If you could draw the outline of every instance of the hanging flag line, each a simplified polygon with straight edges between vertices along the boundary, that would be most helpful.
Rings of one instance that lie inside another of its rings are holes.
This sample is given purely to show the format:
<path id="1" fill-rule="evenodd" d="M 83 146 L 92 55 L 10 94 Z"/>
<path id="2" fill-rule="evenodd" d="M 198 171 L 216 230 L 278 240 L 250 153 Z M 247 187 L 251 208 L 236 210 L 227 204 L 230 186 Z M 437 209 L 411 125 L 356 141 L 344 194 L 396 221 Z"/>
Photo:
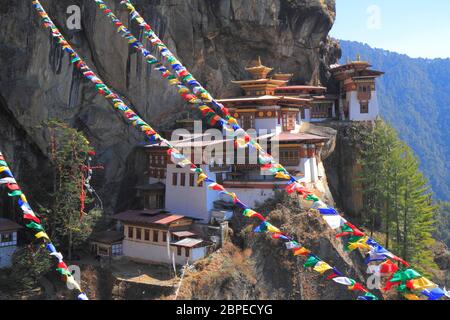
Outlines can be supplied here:
<path id="1" fill-rule="evenodd" d="M 238 125 L 236 120 L 230 116 L 228 109 L 216 101 L 212 96 L 191 74 L 162 41 L 134 7 L 130 0 L 121 0 L 121 4 L 125 6 L 130 12 L 131 20 L 135 20 L 143 30 L 152 46 L 158 50 L 166 62 L 170 63 L 172 68 L 186 85 L 193 87 L 193 91 L 202 102 L 219 109 L 224 115 L 226 120 L 220 117 L 209 107 L 206 112 L 202 112 L 203 117 L 208 116 L 211 124 L 220 123 L 226 130 L 230 131 L 230 127 L 223 123 L 227 122 L 236 133 L 238 147 L 244 147 L 251 146 L 260 152 L 265 159 L 261 162 L 263 170 L 268 169 L 273 172 L 276 178 L 291 180 L 285 190 L 290 194 L 296 192 L 308 200 L 314 201 L 313 208 L 319 211 L 330 227 L 335 230 L 340 228 L 342 232 L 336 237 L 349 236 L 347 249 L 351 251 L 358 249 L 366 255 L 366 263 L 383 261 L 389 265 L 390 259 L 400 262 L 404 267 L 409 267 L 408 263 L 387 250 L 343 218 L 338 213 L 334 208 L 328 206 L 310 192 L 301 188 L 298 181 L 284 168 L 279 164 L 268 154 Z M 399 283 L 398 291 L 403 293 L 407 299 L 417 299 L 416 291 L 432 300 L 438 299 L 444 296 L 450 297 L 450 295 L 446 289 L 442 289 L 416 272 L 415 277 Z M 108 10 L 107 14 L 117 23 L 117 17 L 111 15 L 110 11 L 102 0 L 94 0 L 99 4 L 100 8 Z M 402 273 L 413 269 L 408 269 L 390 273 L 395 280 Z M 387 290 L 392 286 L 390 278 L 385 289 Z M 378 270 L 383 269 L 386 265 L 380 264 Z M 420 285 L 426 282 L 426 286 Z"/>
<path id="2" fill-rule="evenodd" d="M 63 255 L 59 252 L 56 249 L 41 223 L 41 221 L 36 213 L 31 208 L 25 195 L 19 186 L 1 151 L 0 152 L 0 185 L 5 185 L 10 192 L 7 196 L 14 197 L 18 197 L 18 206 L 23 210 L 23 218 L 26 222 L 25 226 L 34 233 L 35 238 L 43 241 L 42 247 L 45 247 L 51 256 L 55 258 L 58 262 L 56 270 L 60 273 L 66 283 L 69 284 L 79 292 L 78 297 L 79 300 L 88 300 L 86 294 L 81 290 L 80 286 L 74 278 L 63 259 Z"/>
<path id="3" fill-rule="evenodd" d="M 95 84 L 98 92 L 113 105 L 115 109 L 120 111 L 128 120 L 133 126 L 138 127 L 140 131 L 144 133 L 150 141 L 157 141 L 165 143 L 170 147 L 169 152 L 174 163 L 183 167 L 190 166 L 191 171 L 198 174 L 198 178 L 197 183 L 200 184 L 204 181 L 210 183 L 208 188 L 228 195 L 233 199 L 234 203 L 242 208 L 246 217 L 254 217 L 259 219 L 263 222 L 253 231 L 258 233 L 267 232 L 271 234 L 272 238 L 283 240 L 286 244 L 286 248 L 293 251 L 294 255 L 306 256 L 307 260 L 304 265 L 305 268 L 311 267 L 316 271 L 323 275 L 327 270 L 332 270 L 332 274 L 328 275 L 327 279 L 332 280 L 337 283 L 348 286 L 348 289 L 354 291 L 362 291 L 366 294 L 357 298 L 363 300 L 376 300 L 377 298 L 372 294 L 361 284 L 350 278 L 343 276 L 343 274 L 319 258 L 290 237 L 284 234 L 277 228 L 270 224 L 264 217 L 241 202 L 234 193 L 228 192 L 223 186 L 208 178 L 201 168 L 194 164 L 183 155 L 167 140 L 162 137 L 141 118 L 112 90 L 96 75 L 80 57 L 65 39 L 48 15 L 38 0 L 33 0 L 33 6 L 41 16 L 44 26 L 50 29 L 52 35 L 62 47 L 64 51 L 69 53 L 71 57 L 71 63 L 88 79 Z"/>

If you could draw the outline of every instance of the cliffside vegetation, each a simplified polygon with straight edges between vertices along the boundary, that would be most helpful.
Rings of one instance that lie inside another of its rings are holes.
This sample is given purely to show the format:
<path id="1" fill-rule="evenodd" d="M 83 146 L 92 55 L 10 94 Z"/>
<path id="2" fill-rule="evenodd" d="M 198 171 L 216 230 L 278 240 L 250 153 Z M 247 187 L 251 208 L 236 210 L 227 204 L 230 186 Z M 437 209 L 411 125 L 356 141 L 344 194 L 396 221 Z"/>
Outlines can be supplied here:
<path id="1" fill-rule="evenodd" d="M 378 121 L 371 131 L 366 131 L 362 138 L 360 159 L 361 171 L 359 183 L 363 194 L 363 204 L 364 208 L 363 221 L 372 232 L 377 231 L 383 232 L 385 247 L 397 253 L 405 259 L 416 265 L 424 271 L 429 267 L 436 268 L 433 258 L 432 247 L 434 240 L 432 236 L 436 229 L 436 219 L 437 209 L 432 200 L 433 195 L 427 180 L 419 168 L 419 163 L 412 151 L 404 142 L 399 139 L 395 130 L 383 121 Z"/>
<path id="2" fill-rule="evenodd" d="M 80 219 L 80 197 L 83 169 L 88 154 L 91 150 L 89 143 L 82 133 L 59 121 L 50 121 L 45 124 L 51 147 L 52 173 L 46 178 L 53 181 L 52 189 L 48 190 L 39 186 L 34 190 L 39 195 L 36 205 L 43 225 L 53 240 L 53 244 L 62 249 L 64 255 L 71 261 L 73 249 L 86 249 L 87 240 L 101 214 L 99 210 L 89 205 L 92 201 L 91 195 L 86 194 L 86 206 L 91 210 Z M 33 244 L 33 235 L 23 232 L 28 238 L 25 242 L 30 244 L 21 248 L 14 254 L 13 261 L 14 268 L 3 272 L 0 278 L 0 288 L 14 292 L 22 290 L 35 288 L 45 275 L 51 271 L 52 263 L 44 247 Z"/>

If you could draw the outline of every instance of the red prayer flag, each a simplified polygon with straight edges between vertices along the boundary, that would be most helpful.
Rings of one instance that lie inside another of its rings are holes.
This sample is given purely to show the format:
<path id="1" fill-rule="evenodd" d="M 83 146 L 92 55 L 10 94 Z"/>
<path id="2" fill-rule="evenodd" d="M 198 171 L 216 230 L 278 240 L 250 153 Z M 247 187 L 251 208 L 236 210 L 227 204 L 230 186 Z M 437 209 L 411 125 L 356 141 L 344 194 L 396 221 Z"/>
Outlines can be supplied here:
<path id="1" fill-rule="evenodd" d="M 24 219 L 31 220 L 39 224 L 41 224 L 41 223 L 40 219 L 35 216 L 34 216 L 30 214 L 24 214 L 23 217 Z"/>
<path id="2" fill-rule="evenodd" d="M 391 261 L 389 260 L 388 260 L 384 262 L 380 265 L 380 273 L 385 274 L 391 274 L 396 272 L 397 270 L 398 272 L 398 266 Z"/>
<path id="3" fill-rule="evenodd" d="M 335 273 L 331 273 L 333 274 L 328 275 L 326 279 L 328 280 L 332 280 L 332 279 L 337 277 L 340 276 Z"/>
<path id="4" fill-rule="evenodd" d="M 8 189 L 12 190 L 10 191 L 20 190 L 20 188 L 17 184 L 13 183 L 7 183 L 6 185 Z"/>

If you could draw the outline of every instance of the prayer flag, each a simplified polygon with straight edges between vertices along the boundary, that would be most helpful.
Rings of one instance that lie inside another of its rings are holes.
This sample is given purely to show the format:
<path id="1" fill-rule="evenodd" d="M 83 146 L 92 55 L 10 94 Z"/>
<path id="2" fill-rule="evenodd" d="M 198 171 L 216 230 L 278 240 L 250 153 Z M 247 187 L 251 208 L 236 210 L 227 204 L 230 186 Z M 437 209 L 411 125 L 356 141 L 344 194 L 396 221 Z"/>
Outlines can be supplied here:
<path id="1" fill-rule="evenodd" d="M 354 280 L 346 277 L 336 277 L 332 279 L 335 282 L 343 285 L 350 286 L 354 284 L 355 282 Z"/>
<path id="2" fill-rule="evenodd" d="M 323 261 L 320 261 L 315 265 L 313 270 L 321 274 L 322 274 L 329 270 L 333 269 L 330 265 Z"/>
<path id="3" fill-rule="evenodd" d="M 314 255 L 310 254 L 307 260 L 304 264 L 303 266 L 306 268 L 310 267 L 314 267 L 319 261 L 322 261 L 319 258 Z"/>
<path id="4" fill-rule="evenodd" d="M 294 248 L 294 256 L 299 256 L 297 255 L 305 256 L 309 255 L 311 252 L 307 249 L 303 247 L 299 247 L 301 248 Z"/>

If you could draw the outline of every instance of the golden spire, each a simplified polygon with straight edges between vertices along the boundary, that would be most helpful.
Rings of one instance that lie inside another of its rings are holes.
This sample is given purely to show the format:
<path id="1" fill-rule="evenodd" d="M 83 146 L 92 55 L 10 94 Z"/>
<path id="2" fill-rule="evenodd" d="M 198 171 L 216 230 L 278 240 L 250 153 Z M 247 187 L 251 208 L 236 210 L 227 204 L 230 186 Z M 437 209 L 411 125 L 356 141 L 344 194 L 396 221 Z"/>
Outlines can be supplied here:
<path id="1" fill-rule="evenodd" d="M 252 75 L 255 80 L 262 79 L 266 79 L 268 74 L 274 69 L 267 67 L 262 64 L 260 56 L 258 56 L 257 65 L 253 67 L 247 67 L 246 70 L 247 71 L 252 74 Z"/>

